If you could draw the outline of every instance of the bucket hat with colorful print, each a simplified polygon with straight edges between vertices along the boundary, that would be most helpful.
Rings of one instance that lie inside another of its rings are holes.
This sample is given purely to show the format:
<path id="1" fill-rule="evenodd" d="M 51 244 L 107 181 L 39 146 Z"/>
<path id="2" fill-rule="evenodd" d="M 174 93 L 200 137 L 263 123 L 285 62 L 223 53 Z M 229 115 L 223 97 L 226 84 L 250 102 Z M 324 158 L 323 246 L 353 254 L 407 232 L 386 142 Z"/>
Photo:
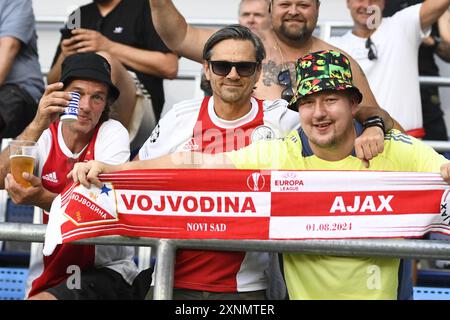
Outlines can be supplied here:
<path id="1" fill-rule="evenodd" d="M 297 101 L 305 96 L 325 90 L 350 90 L 356 97 L 359 104 L 362 100 L 362 95 L 358 88 L 353 85 L 352 80 L 352 74 L 350 65 L 350 61 L 343 53 L 332 50 L 326 50 L 317 52 L 311 53 L 299 59 L 296 64 L 296 86 L 295 94 L 289 105 L 292 109 L 296 109 Z"/>

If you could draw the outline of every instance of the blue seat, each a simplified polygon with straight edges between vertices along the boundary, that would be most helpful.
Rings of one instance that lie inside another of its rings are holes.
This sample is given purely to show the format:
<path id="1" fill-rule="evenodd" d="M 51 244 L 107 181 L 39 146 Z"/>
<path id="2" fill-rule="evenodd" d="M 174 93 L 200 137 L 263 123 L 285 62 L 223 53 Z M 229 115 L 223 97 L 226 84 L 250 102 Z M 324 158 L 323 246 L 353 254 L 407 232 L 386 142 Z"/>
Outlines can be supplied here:
<path id="1" fill-rule="evenodd" d="M 28 223 L 32 223 L 33 221 L 34 206 L 24 205 L 17 205 L 13 203 L 11 199 L 8 199 L 7 203 L 6 220 L 7 222 Z"/>
<path id="2" fill-rule="evenodd" d="M 29 259 L 31 242 L 11 241 L 4 241 L 2 247 L 0 247 L 0 265 L 2 266 L 11 267 L 9 266 L 20 267 L 27 266 Z M 17 205 L 12 202 L 11 199 L 7 200 L 5 222 L 24 223 L 32 223 L 33 221 L 34 207 L 32 206 Z M 16 260 L 20 257 L 20 261 Z"/>
<path id="3" fill-rule="evenodd" d="M 446 288 L 450 287 L 450 270 L 446 269 L 438 270 L 440 269 L 426 269 L 422 270 L 417 270 L 417 285 L 420 287 L 442 287 Z"/>
<path id="4" fill-rule="evenodd" d="M 25 296 L 26 279 L 28 275 L 28 269 L 22 268 L 0 268 L 0 300 L 23 300 Z"/>
<path id="5" fill-rule="evenodd" d="M 414 300 L 450 300 L 450 289 L 448 288 L 425 287 L 414 287 Z"/>

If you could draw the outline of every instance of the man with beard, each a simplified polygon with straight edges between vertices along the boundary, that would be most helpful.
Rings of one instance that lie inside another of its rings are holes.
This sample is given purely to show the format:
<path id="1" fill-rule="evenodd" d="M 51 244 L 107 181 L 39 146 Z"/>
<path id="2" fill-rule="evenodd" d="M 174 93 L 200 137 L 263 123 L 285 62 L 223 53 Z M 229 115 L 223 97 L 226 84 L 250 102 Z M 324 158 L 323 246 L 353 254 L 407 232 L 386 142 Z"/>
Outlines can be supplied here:
<path id="1" fill-rule="evenodd" d="M 129 131 L 131 140 L 137 135 L 137 131 L 141 123 L 142 112 L 154 112 L 154 118 L 152 122 L 158 121 L 164 104 L 163 78 L 172 79 L 176 77 L 178 69 L 178 57 L 169 51 L 157 34 L 152 24 L 149 5 L 147 0 L 95 0 L 91 3 L 83 6 L 78 9 L 80 21 L 74 23 L 76 28 L 70 30 L 70 37 L 66 39 L 62 38 L 56 51 L 51 69 L 48 74 L 48 83 L 54 83 L 60 78 L 61 64 L 65 57 L 82 52 L 101 52 L 108 60 L 112 67 L 112 80 L 122 93 L 118 99 L 112 107 L 113 112 L 112 116 L 121 122 Z M 154 125 L 148 124 L 147 134 L 137 147 L 147 138 Z M 77 11 L 69 17 L 69 21 L 77 17 Z M 148 121 L 152 120 L 150 115 Z"/>
<path id="2" fill-rule="evenodd" d="M 288 101 L 292 98 L 295 81 L 295 61 L 300 57 L 310 52 L 336 48 L 312 35 L 317 23 L 320 4 L 320 0 L 271 0 L 269 8 L 272 21 L 272 28 L 258 32 L 266 49 L 267 55 L 262 64 L 262 75 L 255 87 L 254 94 L 255 98 L 272 100 L 282 98 Z M 180 55 L 201 63 L 203 46 L 215 30 L 196 28 L 187 24 L 184 18 L 178 11 L 171 0 L 150 0 L 151 10 L 154 26 L 166 45 L 172 50 Z M 383 110 L 379 107 L 364 75 L 357 62 L 350 58 L 355 82 L 363 93 L 364 98 L 356 117 L 359 121 L 363 122 L 370 118 L 383 123 L 388 131 L 395 125 L 393 119 Z M 368 161 L 384 149 L 384 136 L 380 129 L 372 127 L 365 130 L 363 135 L 355 141 L 355 148 L 357 157 Z"/>
<path id="3" fill-rule="evenodd" d="M 422 41 L 430 33 L 430 28 L 446 10 L 450 4 L 450 0 L 428 0 L 400 11 L 390 18 L 382 18 L 381 13 L 387 1 L 383 0 L 362 1 L 358 0 L 347 0 L 347 6 L 354 22 L 353 28 L 343 36 L 332 38 L 331 43 L 345 50 L 355 58 L 361 66 L 366 74 L 371 87 L 377 99 L 404 128 L 408 134 L 421 138 L 425 133 L 422 124 L 422 117 L 420 101 L 419 76 L 417 63 L 419 47 Z M 373 9 L 381 20 L 373 19 Z"/>

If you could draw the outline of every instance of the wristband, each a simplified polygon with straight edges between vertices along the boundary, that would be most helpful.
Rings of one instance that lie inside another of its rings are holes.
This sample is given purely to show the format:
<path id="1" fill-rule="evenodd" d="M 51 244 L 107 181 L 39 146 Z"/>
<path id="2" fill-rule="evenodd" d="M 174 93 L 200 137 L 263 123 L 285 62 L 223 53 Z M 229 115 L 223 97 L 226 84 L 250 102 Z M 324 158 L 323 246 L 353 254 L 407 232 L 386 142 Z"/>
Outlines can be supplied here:
<path id="1" fill-rule="evenodd" d="M 382 129 L 383 133 L 386 133 L 385 125 L 383 120 L 381 117 L 377 116 L 372 116 L 374 117 L 370 117 L 363 122 L 363 130 L 367 129 L 367 128 L 376 126 Z"/>

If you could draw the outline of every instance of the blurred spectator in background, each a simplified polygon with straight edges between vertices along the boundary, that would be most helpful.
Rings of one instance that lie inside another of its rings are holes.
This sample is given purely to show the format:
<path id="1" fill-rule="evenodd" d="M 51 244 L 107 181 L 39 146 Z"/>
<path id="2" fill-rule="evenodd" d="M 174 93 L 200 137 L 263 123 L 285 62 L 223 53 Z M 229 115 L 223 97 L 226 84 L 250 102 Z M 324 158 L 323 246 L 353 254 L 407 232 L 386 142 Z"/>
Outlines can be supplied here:
<path id="1" fill-rule="evenodd" d="M 0 4 L 0 138 L 13 138 L 20 134 L 33 119 L 36 113 L 38 102 L 44 90 L 44 83 L 38 58 L 37 45 L 37 37 L 35 29 L 35 20 L 31 0 L 2 0 Z"/>
<path id="2" fill-rule="evenodd" d="M 419 47 L 422 41 L 429 33 L 431 27 L 445 11 L 450 4 L 450 0 L 428 0 L 423 3 L 405 9 L 398 12 L 390 18 L 382 18 L 381 14 L 385 4 L 385 0 L 347 0 L 347 5 L 354 22 L 353 29 L 341 37 L 335 37 L 331 39 L 331 43 L 346 51 L 356 59 L 366 74 L 371 87 L 379 103 L 404 127 L 408 134 L 417 137 L 423 137 L 425 133 L 422 124 L 422 115 L 420 103 L 419 76 L 417 63 Z"/>
<path id="3" fill-rule="evenodd" d="M 148 0 L 94 0 L 93 2 L 79 8 L 80 23 L 71 32 L 70 38 L 66 39 L 62 38 L 58 46 L 48 78 L 49 83 L 57 82 L 61 71 L 61 64 L 65 57 L 78 52 L 104 52 L 112 67 L 112 73 L 113 81 L 122 93 L 112 108 L 115 114 L 114 118 L 118 119 L 128 130 L 130 134 L 130 140 L 133 140 L 148 109 L 154 110 L 154 117 L 149 116 L 149 121 L 154 123 L 150 126 L 146 124 L 145 137 L 142 142 L 147 138 L 160 116 L 164 103 L 163 78 L 174 79 L 178 71 L 178 57 L 169 50 L 161 40 L 153 27 Z M 140 147 L 140 143 L 134 147 Z"/>
<path id="4" fill-rule="evenodd" d="M 439 76 L 439 69 L 435 59 L 435 54 L 446 62 L 450 62 L 450 12 L 448 9 L 432 27 L 431 35 L 423 40 L 419 50 L 419 74 L 422 76 Z M 421 95 L 422 107 L 423 125 L 425 132 L 424 140 L 448 140 L 448 134 L 441 105 L 438 86 L 422 85 L 420 89 Z M 390 17 L 398 11 L 415 4 L 422 3 L 424 0 L 390 0 L 385 3 L 387 4 L 382 14 L 386 17 Z"/>
<path id="5" fill-rule="evenodd" d="M 269 0 L 241 0 L 239 7 L 239 24 L 247 27 L 254 32 L 256 32 L 259 30 L 265 30 L 271 28 L 271 21 L 269 11 Z"/>

